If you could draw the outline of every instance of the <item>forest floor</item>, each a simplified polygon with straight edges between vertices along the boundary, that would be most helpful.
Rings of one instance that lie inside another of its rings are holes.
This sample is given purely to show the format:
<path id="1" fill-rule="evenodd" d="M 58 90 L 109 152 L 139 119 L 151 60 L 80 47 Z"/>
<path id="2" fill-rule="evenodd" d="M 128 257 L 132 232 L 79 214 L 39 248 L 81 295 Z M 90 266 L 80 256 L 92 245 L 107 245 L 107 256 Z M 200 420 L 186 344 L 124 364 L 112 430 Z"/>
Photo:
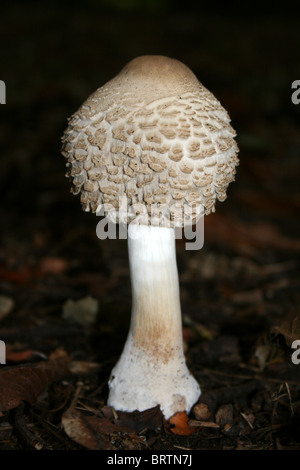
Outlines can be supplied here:
<path id="1" fill-rule="evenodd" d="M 88 24 L 88 14 L 78 8 L 53 23 L 59 6 L 55 4 L 45 12 L 40 6 L 29 12 L 20 4 L 18 12 L 8 7 L 2 33 L 7 46 L 2 55 L 7 89 L 7 104 L 1 107 L 1 142 L 0 338 L 6 345 L 6 364 L 0 368 L 0 449 L 65 449 L 170 450 L 183 449 L 238 450 L 300 449 L 300 365 L 292 342 L 300 338 L 300 315 L 299 158 L 300 152 L 299 107 L 291 103 L 291 82 L 297 78 L 294 51 L 298 26 L 293 19 L 277 18 L 255 22 L 256 35 L 249 37 L 254 24 L 244 19 L 213 19 L 219 28 L 215 37 L 205 38 L 210 17 L 198 19 L 173 13 L 166 28 L 159 28 L 153 17 L 141 17 L 138 32 L 140 43 L 133 32 L 131 20 L 107 14 Z M 63 158 L 60 154 L 60 139 L 68 117 L 94 89 L 115 74 L 124 62 L 144 51 L 176 56 L 188 64 L 217 96 L 229 112 L 237 133 L 240 161 L 235 182 L 231 184 L 226 202 L 217 204 L 217 212 L 205 218 L 205 246 L 199 251 L 187 251 L 183 240 L 177 240 L 177 258 L 181 292 L 184 344 L 188 366 L 201 385 L 202 395 L 188 417 L 183 413 L 166 423 L 158 407 L 141 413 L 119 413 L 106 405 L 110 372 L 119 357 L 128 332 L 131 307 L 131 295 L 126 240 L 97 240 L 95 215 L 81 212 L 79 199 L 70 194 Z M 70 38 L 77 35 L 77 42 L 71 47 Z M 154 26 L 159 33 L 152 39 Z"/>

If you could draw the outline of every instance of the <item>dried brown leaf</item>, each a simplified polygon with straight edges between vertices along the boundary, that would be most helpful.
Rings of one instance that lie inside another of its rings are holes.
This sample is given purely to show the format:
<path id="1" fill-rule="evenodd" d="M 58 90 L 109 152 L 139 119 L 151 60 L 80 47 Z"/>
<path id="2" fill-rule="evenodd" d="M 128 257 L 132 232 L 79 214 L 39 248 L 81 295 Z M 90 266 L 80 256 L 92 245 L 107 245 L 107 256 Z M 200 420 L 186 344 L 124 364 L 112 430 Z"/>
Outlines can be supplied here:
<path id="1" fill-rule="evenodd" d="M 116 433 L 127 434 L 131 434 L 135 432 L 135 431 L 132 427 L 124 425 L 118 421 L 114 422 L 106 417 L 100 417 L 95 415 L 93 416 L 89 416 L 85 418 L 86 420 L 94 431 L 101 434 L 112 434 Z"/>
<path id="2" fill-rule="evenodd" d="M 34 268 L 24 267 L 17 270 L 12 270 L 14 269 L 4 267 L 0 267 L 0 279 L 6 282 L 9 282 L 21 285 L 23 285 L 31 281 L 36 278 L 38 274 L 36 268 Z"/>
<path id="3" fill-rule="evenodd" d="M 203 403 L 200 402 L 195 405 L 193 409 L 193 412 L 197 420 L 202 421 L 209 421 L 211 418 L 211 413 L 207 404 Z"/>
<path id="4" fill-rule="evenodd" d="M 273 327 L 273 331 L 278 335 L 282 335 L 284 338 L 288 346 L 291 346 L 294 340 L 299 340 L 300 338 L 300 317 L 296 316 L 298 317 L 295 317 L 291 320 L 283 322 L 281 325 Z"/>
<path id="5" fill-rule="evenodd" d="M 68 436 L 77 443 L 90 450 L 109 450 L 113 448 L 99 433 L 96 426 L 89 422 L 90 417 L 84 416 L 80 411 L 76 410 L 71 406 L 67 411 L 65 411 L 62 417 L 62 424 L 65 431 Z"/>
<path id="6" fill-rule="evenodd" d="M 68 360 L 65 358 L 61 360 L 46 361 L 41 363 L 10 367 L 6 367 L 0 371 L 0 411 L 6 411 L 17 407 L 21 401 L 25 401 L 31 404 L 34 404 L 40 396 L 54 380 L 56 380 L 66 372 Z"/>
<path id="7" fill-rule="evenodd" d="M 73 374 L 91 374 L 98 372 L 101 368 L 101 364 L 92 362 L 84 361 L 71 361 L 69 365 L 69 371 Z"/>
<path id="8" fill-rule="evenodd" d="M 45 257 L 41 260 L 40 265 L 40 269 L 42 273 L 49 274 L 54 274 L 58 275 L 63 273 L 67 270 L 69 266 L 69 262 L 65 259 L 56 257 L 54 257 L 48 256 L 50 257 Z"/>
<path id="9" fill-rule="evenodd" d="M 210 421 L 191 420 L 189 420 L 189 421 L 189 426 L 194 427 L 210 428 L 214 428 L 219 429 L 220 427 L 217 423 Z"/>
<path id="10" fill-rule="evenodd" d="M 142 412 L 137 411 L 131 412 L 117 412 L 110 407 L 106 406 L 102 408 L 103 416 L 91 415 L 85 415 L 71 406 L 64 414 L 62 420 L 62 424 L 67 435 L 77 443 L 91 450 L 106 449 L 113 449 L 106 436 L 114 434 L 114 435 L 127 434 L 133 439 L 138 438 L 136 434 L 144 430 L 152 429 L 159 429 L 162 425 L 162 414 L 160 408 L 156 407 Z"/>
<path id="11" fill-rule="evenodd" d="M 190 426 L 189 424 L 189 420 L 188 416 L 186 412 L 178 412 L 169 419 L 170 429 L 172 433 L 177 435 L 188 436 L 195 433 L 198 429 L 198 427 Z"/>
<path id="12" fill-rule="evenodd" d="M 0 295 L 0 320 L 3 320 L 6 316 L 10 314 L 13 309 L 15 305 L 15 303 L 13 299 L 9 297 L 2 295 Z"/>
<path id="13" fill-rule="evenodd" d="M 128 435 L 132 439 L 139 439 L 137 433 L 146 430 L 152 430 L 161 428 L 163 419 L 160 408 L 156 407 L 142 412 L 137 411 L 131 412 L 124 412 L 120 411 L 116 412 L 112 407 L 104 406 L 102 409 L 103 416 L 93 415 L 85 415 L 75 408 L 75 401 L 72 406 L 63 414 L 62 424 L 67 435 L 73 440 L 79 444 L 91 450 L 106 449 L 114 449 L 107 439 L 107 435 Z"/>
<path id="14" fill-rule="evenodd" d="M 233 421 L 233 405 L 231 404 L 222 404 L 218 409 L 215 415 L 215 419 L 217 424 L 221 427 L 223 427 L 226 425 L 232 425 Z"/>
<path id="15" fill-rule="evenodd" d="M 35 357 L 45 358 L 45 356 L 42 352 L 36 351 L 31 350 L 17 351 L 12 350 L 9 346 L 7 346 L 6 351 L 6 360 L 9 362 L 18 362 L 18 363 L 27 361 L 31 360 Z"/>
<path id="16" fill-rule="evenodd" d="M 146 429 L 149 430 L 154 430 L 161 429 L 163 425 L 163 416 L 159 406 L 157 406 L 150 409 L 141 412 L 139 411 L 129 412 L 117 411 L 117 420 L 114 421 L 120 425 L 128 427 L 132 429 L 132 432 L 138 433 Z"/>

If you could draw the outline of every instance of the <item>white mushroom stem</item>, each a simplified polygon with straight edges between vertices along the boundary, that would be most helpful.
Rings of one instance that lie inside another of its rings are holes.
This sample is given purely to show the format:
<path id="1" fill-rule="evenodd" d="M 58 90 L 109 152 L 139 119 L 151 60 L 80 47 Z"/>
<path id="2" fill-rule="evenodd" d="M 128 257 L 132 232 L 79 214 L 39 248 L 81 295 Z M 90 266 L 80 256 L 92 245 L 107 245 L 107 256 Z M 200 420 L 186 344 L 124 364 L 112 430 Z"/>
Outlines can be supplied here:
<path id="1" fill-rule="evenodd" d="M 175 232 L 173 228 L 138 225 L 130 224 L 128 230 L 128 243 L 130 270 L 132 289 L 132 313 L 130 329 L 124 349 L 118 362 L 112 372 L 109 384 L 110 391 L 108 404 L 118 410 L 131 411 L 137 410 L 141 411 L 159 405 L 166 419 L 179 411 L 189 411 L 200 395 L 199 385 L 190 373 L 186 365 L 183 349 L 180 298 L 175 246 Z"/>

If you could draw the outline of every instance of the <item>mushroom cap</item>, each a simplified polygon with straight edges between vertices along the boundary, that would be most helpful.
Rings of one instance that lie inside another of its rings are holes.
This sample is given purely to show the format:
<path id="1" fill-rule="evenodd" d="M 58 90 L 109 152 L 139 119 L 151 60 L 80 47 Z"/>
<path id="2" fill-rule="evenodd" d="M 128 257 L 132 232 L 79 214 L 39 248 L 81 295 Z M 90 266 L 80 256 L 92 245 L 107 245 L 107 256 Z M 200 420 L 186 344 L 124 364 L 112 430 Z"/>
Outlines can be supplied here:
<path id="1" fill-rule="evenodd" d="M 200 214 L 214 212 L 216 200 L 225 201 L 227 186 L 235 178 L 238 148 L 234 138 L 236 134 L 230 123 L 230 119 L 226 111 L 212 93 L 205 88 L 190 69 L 178 60 L 162 56 L 141 56 L 130 61 L 117 76 L 93 93 L 71 117 L 63 137 L 62 153 L 67 158 L 68 176 L 72 178 L 72 193 L 81 195 L 81 202 L 85 211 L 99 212 L 101 208 L 112 221 L 129 223 L 135 220 L 145 224 L 182 227 L 186 222 L 186 213 L 191 223 L 195 223 Z"/>

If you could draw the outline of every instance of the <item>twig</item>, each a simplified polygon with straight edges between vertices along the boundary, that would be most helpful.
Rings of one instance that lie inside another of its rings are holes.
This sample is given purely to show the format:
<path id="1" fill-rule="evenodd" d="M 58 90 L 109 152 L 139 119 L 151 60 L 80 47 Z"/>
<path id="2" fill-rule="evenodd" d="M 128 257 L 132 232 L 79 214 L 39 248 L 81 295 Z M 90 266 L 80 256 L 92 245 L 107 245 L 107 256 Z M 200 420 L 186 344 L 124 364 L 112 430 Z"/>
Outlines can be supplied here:
<path id="1" fill-rule="evenodd" d="M 293 416 L 294 414 L 294 410 L 293 408 L 291 395 L 289 386 L 287 382 L 285 382 L 285 384 L 287 391 L 289 399 L 291 411 L 291 415 Z"/>
<path id="2" fill-rule="evenodd" d="M 37 437 L 34 433 L 29 430 L 24 417 L 24 404 L 22 401 L 19 406 L 13 410 L 13 422 L 14 430 L 21 442 L 25 445 L 27 449 L 40 450 L 49 448 L 45 442 L 41 438 Z"/>

